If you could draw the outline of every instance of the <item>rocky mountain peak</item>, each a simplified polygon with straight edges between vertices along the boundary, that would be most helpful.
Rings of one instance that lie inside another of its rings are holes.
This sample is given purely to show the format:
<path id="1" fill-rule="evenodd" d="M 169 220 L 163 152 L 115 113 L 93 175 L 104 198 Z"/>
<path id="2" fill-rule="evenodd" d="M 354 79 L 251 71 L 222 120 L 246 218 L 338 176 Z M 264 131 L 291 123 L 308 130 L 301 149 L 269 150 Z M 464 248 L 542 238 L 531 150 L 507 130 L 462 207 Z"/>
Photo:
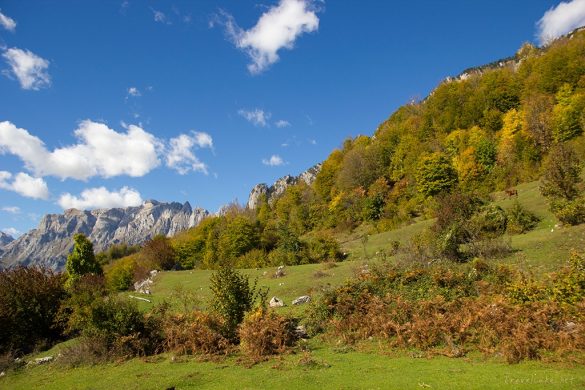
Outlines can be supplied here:
<path id="1" fill-rule="evenodd" d="M 88 210 L 67 209 L 61 214 L 47 214 L 41 220 L 37 228 L 32 230 L 2 247 L 0 255 L 0 267 L 9 267 L 19 265 L 41 265 L 58 270 L 62 269 L 73 245 L 73 234 L 83 233 L 92 241 L 96 252 L 104 251 L 111 245 L 125 242 L 130 245 L 140 244 L 159 234 L 170 236 L 197 225 L 209 214 L 206 210 L 199 208 L 192 209 L 189 203 L 165 203 L 152 200 L 147 200 L 141 206 L 122 208 Z"/>
<path id="2" fill-rule="evenodd" d="M 247 206 L 250 209 L 256 209 L 259 205 L 263 197 L 267 198 L 268 202 L 272 202 L 284 193 L 287 188 L 301 181 L 305 182 L 307 185 L 311 185 L 315 180 L 317 175 L 320 171 L 323 163 L 319 163 L 297 176 L 287 175 L 278 179 L 270 186 L 264 183 L 256 184 L 251 191 L 248 199 Z"/>

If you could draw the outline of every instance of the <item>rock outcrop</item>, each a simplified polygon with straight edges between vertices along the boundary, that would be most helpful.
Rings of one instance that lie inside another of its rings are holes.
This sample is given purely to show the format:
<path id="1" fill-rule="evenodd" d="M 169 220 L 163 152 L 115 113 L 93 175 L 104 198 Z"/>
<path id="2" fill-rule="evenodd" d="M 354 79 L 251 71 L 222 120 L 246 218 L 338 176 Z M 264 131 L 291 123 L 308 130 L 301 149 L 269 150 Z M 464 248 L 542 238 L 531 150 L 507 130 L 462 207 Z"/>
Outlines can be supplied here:
<path id="1" fill-rule="evenodd" d="M 297 176 L 293 176 L 287 175 L 275 181 L 273 185 L 269 187 L 267 184 L 263 183 L 257 184 L 252 190 L 248 198 L 247 207 L 250 209 L 256 209 L 260 204 L 261 200 L 265 197 L 268 202 L 272 202 L 284 193 L 287 188 L 300 182 L 304 182 L 308 185 L 312 185 L 321 169 L 322 163 L 319 163 Z"/>
<path id="2" fill-rule="evenodd" d="M 62 214 L 49 214 L 43 217 L 37 228 L 32 230 L 13 241 L 3 247 L 3 252 L 0 256 L 0 267 L 10 267 L 20 265 L 40 265 L 56 270 L 61 270 L 73 245 L 72 236 L 77 233 L 83 233 L 92 241 L 96 252 L 105 251 L 110 245 L 124 242 L 130 245 L 140 244 L 159 234 L 172 236 L 182 231 L 199 224 L 203 218 L 209 215 L 208 211 L 198 208 L 192 209 L 189 203 L 163 203 L 155 201 L 145 201 L 142 206 L 123 208 L 101 209 L 89 211 L 82 211 L 75 209 L 68 209 Z"/>
<path id="3" fill-rule="evenodd" d="M 13 241 L 14 241 L 14 238 L 11 236 L 1 231 L 0 232 L 0 256 L 2 256 L 4 247 Z"/>

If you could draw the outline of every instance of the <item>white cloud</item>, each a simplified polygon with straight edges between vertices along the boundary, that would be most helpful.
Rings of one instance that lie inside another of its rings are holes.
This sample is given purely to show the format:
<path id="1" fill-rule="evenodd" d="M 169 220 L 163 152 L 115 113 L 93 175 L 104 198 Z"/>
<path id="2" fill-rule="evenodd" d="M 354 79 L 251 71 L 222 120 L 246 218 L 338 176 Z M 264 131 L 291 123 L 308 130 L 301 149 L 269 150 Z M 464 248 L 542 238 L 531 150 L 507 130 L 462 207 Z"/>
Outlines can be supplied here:
<path id="1" fill-rule="evenodd" d="M 238 112 L 239 115 L 243 117 L 248 121 L 256 126 L 266 127 L 271 116 L 271 113 L 267 112 L 257 108 L 251 111 L 242 109 L 241 108 Z"/>
<path id="2" fill-rule="evenodd" d="M 235 22 L 234 18 L 228 14 L 224 14 L 226 20 L 223 23 L 230 38 L 238 48 L 246 52 L 252 61 L 248 66 L 248 70 L 253 74 L 260 73 L 279 60 L 278 50 L 284 49 L 292 49 L 297 38 L 304 33 L 314 32 L 319 28 L 319 21 L 312 0 L 280 0 L 279 4 L 268 9 L 259 19 L 255 26 L 248 30 L 241 29 Z"/>
<path id="3" fill-rule="evenodd" d="M 139 206 L 143 202 L 139 192 L 129 187 L 124 187 L 117 191 L 110 192 L 104 187 L 84 189 L 79 197 L 66 193 L 61 195 L 57 203 L 64 209 L 74 208 L 82 210 L 101 208 L 118 208 L 134 206 Z"/>
<path id="4" fill-rule="evenodd" d="M 21 232 L 15 228 L 14 227 L 11 227 L 7 228 L 1 229 L 3 230 L 1 231 L 9 235 L 14 238 L 16 238 L 21 235 Z"/>
<path id="5" fill-rule="evenodd" d="M 179 174 L 184 175 L 191 171 L 202 172 L 207 175 L 208 173 L 208 168 L 206 164 L 200 161 L 193 151 L 194 148 L 213 148 L 213 140 L 209 134 L 201 132 L 193 132 L 192 135 L 183 134 L 170 140 L 169 145 L 169 149 L 166 155 L 166 163 L 168 167 L 176 170 Z"/>
<path id="6" fill-rule="evenodd" d="M 310 139 L 309 142 L 311 145 L 316 145 L 317 143 L 318 142 L 314 139 Z"/>
<path id="7" fill-rule="evenodd" d="M 568 2 L 562 2 L 554 8 L 549 9 L 537 23 L 538 29 L 538 36 L 542 45 L 577 28 L 585 25 L 585 0 L 573 0 Z"/>
<path id="8" fill-rule="evenodd" d="M 0 171 L 0 189 L 3 189 L 15 192 L 23 196 L 35 199 L 47 199 L 49 196 L 49 191 L 46 182 L 41 178 L 35 178 L 25 173 L 19 173 L 14 177 L 10 172 Z"/>
<path id="9" fill-rule="evenodd" d="M 277 120 L 279 121 L 275 122 L 276 127 L 281 128 L 287 127 L 291 126 L 291 123 L 285 120 Z"/>
<path id="10" fill-rule="evenodd" d="M 26 90 L 38 90 L 42 88 L 50 86 L 51 82 L 47 69 L 49 66 L 49 61 L 40 57 L 28 50 L 23 50 L 16 48 L 9 48 L 2 55 L 10 66 L 12 70 L 3 72 L 10 76 L 15 76 L 18 80 L 22 88 Z"/>
<path id="11" fill-rule="evenodd" d="M 271 166 L 280 166 L 285 164 L 284 160 L 279 156 L 277 155 L 273 155 L 268 159 L 263 159 L 262 162 L 264 165 Z"/>
<path id="12" fill-rule="evenodd" d="M 1 12 L 0 13 L 0 25 L 4 28 L 9 31 L 14 32 L 17 24 L 14 20 Z"/>
<path id="13" fill-rule="evenodd" d="M 169 19 L 166 14 L 160 11 L 153 9 L 151 9 L 153 13 L 154 17 L 154 20 L 157 22 L 165 24 L 171 24 L 170 20 Z"/>
<path id="14" fill-rule="evenodd" d="M 159 165 L 158 153 L 161 146 L 160 142 L 153 135 L 134 125 L 129 125 L 125 133 L 119 133 L 102 124 L 86 120 L 82 122 L 74 133 L 78 140 L 77 144 L 56 149 L 51 152 L 47 150 L 43 142 L 37 137 L 30 134 L 27 130 L 18 128 L 8 121 L 0 122 L 0 153 L 10 153 L 17 156 L 25 163 L 25 167 L 39 176 L 54 176 L 64 179 L 71 178 L 81 180 L 86 180 L 94 176 L 110 177 L 122 175 L 137 177 L 143 176 Z"/>
<path id="15" fill-rule="evenodd" d="M 2 211 L 12 214 L 20 214 L 21 211 L 19 207 L 15 206 L 5 206 L 7 207 L 2 207 Z"/>
<path id="16" fill-rule="evenodd" d="M 193 132 L 193 137 L 197 146 L 201 148 L 212 148 L 213 146 L 213 142 L 212 137 L 208 134 L 204 132 Z"/>
<path id="17" fill-rule="evenodd" d="M 141 96 L 141 92 L 135 87 L 129 87 L 127 91 L 127 97 L 131 96 L 133 97 L 137 97 Z"/>
<path id="18" fill-rule="evenodd" d="M 85 120 L 80 123 L 74 134 L 77 139 L 77 144 L 62 147 L 49 151 L 41 139 L 7 121 L 0 122 L 0 154 L 9 153 L 19 157 L 24 163 L 25 167 L 39 177 L 54 176 L 64 180 L 70 178 L 80 180 L 87 180 L 92 177 L 98 176 L 106 178 L 124 175 L 135 177 L 142 177 L 160 165 L 160 159 L 166 160 L 166 165 L 182 174 L 192 171 L 207 173 L 207 165 L 199 160 L 192 150 L 196 148 L 213 148 L 213 139 L 208 133 L 196 132 L 180 135 L 167 141 L 159 139 L 137 126 L 122 124 L 126 132 L 118 132 L 101 123 Z"/>

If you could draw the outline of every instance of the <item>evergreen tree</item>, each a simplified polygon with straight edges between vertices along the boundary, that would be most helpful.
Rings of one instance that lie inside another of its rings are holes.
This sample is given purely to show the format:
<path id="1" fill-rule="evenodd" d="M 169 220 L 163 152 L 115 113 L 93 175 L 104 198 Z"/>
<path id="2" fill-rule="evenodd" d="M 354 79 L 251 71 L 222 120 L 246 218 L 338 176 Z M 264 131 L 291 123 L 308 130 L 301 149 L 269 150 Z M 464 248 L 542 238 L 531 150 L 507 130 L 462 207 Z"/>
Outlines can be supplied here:
<path id="1" fill-rule="evenodd" d="M 103 271 L 101 266 L 94 255 L 93 245 L 84 234 L 79 233 L 74 235 L 74 247 L 72 253 L 67 257 L 66 269 L 68 276 L 67 284 L 70 285 L 76 280 L 83 275 L 89 274 L 102 275 Z"/>

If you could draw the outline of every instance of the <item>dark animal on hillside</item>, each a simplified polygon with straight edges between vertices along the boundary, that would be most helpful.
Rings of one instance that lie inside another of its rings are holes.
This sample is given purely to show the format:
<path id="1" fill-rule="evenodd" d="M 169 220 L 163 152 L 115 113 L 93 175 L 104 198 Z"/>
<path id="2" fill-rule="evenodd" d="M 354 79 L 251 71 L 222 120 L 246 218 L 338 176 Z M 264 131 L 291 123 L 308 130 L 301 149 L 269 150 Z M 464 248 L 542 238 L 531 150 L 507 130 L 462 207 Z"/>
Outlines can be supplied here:
<path id="1" fill-rule="evenodd" d="M 518 197 L 518 191 L 516 189 L 510 188 L 511 189 L 506 189 L 505 192 L 506 194 L 509 198 L 513 196 Z"/>

